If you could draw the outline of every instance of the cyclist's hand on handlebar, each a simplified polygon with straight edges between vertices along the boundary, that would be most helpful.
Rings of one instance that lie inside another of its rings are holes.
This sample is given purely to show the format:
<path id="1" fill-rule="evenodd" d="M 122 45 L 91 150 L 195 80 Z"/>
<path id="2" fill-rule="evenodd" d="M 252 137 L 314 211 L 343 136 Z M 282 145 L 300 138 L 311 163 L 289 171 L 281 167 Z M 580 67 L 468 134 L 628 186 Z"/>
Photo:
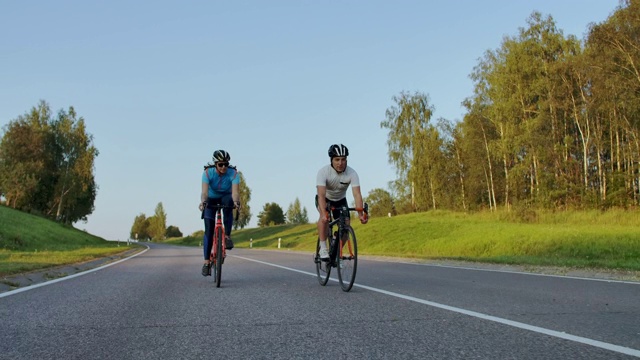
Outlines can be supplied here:
<path id="1" fill-rule="evenodd" d="M 368 221 L 368 214 L 364 213 L 360 214 L 359 213 L 359 217 L 361 224 L 366 224 Z"/>

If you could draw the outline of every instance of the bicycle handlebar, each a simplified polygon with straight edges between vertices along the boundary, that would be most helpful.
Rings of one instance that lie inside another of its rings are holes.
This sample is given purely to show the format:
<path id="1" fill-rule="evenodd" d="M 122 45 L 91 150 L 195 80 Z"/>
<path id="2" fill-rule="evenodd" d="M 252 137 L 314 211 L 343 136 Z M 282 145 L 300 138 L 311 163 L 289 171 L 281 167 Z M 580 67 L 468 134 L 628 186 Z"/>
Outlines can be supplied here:
<path id="1" fill-rule="evenodd" d="M 330 211 L 337 210 L 341 210 L 345 209 L 348 211 L 358 211 L 358 212 L 362 211 L 368 214 L 368 204 L 366 203 L 365 202 L 364 207 L 360 208 L 354 207 L 336 207 L 330 206 L 332 207 L 327 206 L 328 210 L 332 210 Z"/>
<path id="2" fill-rule="evenodd" d="M 236 209 L 234 216 L 234 220 L 237 221 L 239 216 L 239 212 L 238 208 L 234 205 L 231 206 L 227 205 L 223 205 L 215 204 L 217 205 L 212 205 L 212 208 L 216 210 L 229 209 Z M 207 202 L 203 202 L 203 209 L 201 215 L 201 219 L 204 219 L 204 214 L 208 204 Z"/>
<path id="3" fill-rule="evenodd" d="M 349 211 L 359 211 L 357 212 L 363 211 L 367 216 L 368 218 L 368 204 L 364 202 L 364 206 L 362 208 L 354 207 L 337 207 L 329 206 L 327 203 L 327 211 L 328 211 L 326 220 L 329 221 L 330 219 L 330 215 L 329 213 L 335 210 L 339 210 L 344 211 L 344 210 Z"/>

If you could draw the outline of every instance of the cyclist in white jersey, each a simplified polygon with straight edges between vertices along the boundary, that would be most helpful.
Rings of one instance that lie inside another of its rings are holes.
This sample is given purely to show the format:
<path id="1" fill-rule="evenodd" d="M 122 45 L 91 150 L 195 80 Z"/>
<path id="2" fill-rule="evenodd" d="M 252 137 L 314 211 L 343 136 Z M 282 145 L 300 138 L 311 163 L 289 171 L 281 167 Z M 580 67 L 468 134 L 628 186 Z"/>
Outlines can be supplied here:
<path id="1" fill-rule="evenodd" d="M 320 243 L 320 247 L 319 254 L 322 259 L 329 259 L 326 243 L 328 230 L 329 216 L 327 209 L 327 205 L 334 207 L 348 206 L 346 195 L 348 187 L 351 186 L 356 208 L 363 208 L 363 201 L 360 188 L 360 182 L 357 172 L 352 168 L 347 165 L 348 148 L 341 144 L 335 144 L 330 146 L 328 153 L 330 160 L 330 164 L 323 167 L 318 171 L 316 184 L 317 188 L 316 203 L 320 217 L 317 224 Z M 358 211 L 359 218 L 362 224 L 366 224 L 368 220 L 367 214 L 362 211 Z M 334 219 L 339 216 L 339 211 L 334 210 L 333 215 Z"/>

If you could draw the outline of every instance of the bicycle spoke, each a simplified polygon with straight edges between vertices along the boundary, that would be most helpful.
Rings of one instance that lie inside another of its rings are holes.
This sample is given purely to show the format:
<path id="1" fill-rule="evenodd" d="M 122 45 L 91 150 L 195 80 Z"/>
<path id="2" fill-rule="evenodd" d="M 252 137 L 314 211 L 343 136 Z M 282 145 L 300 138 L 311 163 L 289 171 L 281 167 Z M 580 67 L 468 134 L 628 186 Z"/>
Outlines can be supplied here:
<path id="1" fill-rule="evenodd" d="M 318 281 L 319 281 L 320 285 L 325 286 L 327 283 L 330 275 L 331 267 L 328 262 L 320 259 L 319 253 L 320 245 L 320 241 L 318 238 L 317 242 L 316 251 L 314 255 L 314 261 L 316 265 L 316 269 Z"/>
<path id="2" fill-rule="evenodd" d="M 350 291 L 355 280 L 357 265 L 357 243 L 354 231 L 351 227 L 346 227 L 345 232 L 348 236 L 347 241 L 342 243 L 343 245 L 341 253 L 337 260 L 338 277 L 343 291 Z"/>

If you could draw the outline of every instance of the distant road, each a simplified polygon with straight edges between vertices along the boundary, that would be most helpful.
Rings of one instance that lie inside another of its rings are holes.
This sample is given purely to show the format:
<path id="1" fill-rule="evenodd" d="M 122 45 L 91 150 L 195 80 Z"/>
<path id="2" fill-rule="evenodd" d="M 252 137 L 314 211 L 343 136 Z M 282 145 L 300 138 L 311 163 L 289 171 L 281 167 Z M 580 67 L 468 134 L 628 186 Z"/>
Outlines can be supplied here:
<path id="1" fill-rule="evenodd" d="M 364 359 L 631 359 L 640 357 L 640 283 L 590 280 L 361 259 L 355 286 L 350 293 L 344 293 L 336 281 L 330 281 L 325 288 L 317 283 L 311 254 L 243 249 L 231 250 L 223 268 L 222 288 L 216 288 L 212 277 L 201 277 L 201 249 L 150 243 L 150 250 L 126 261 L 90 273 L 0 298 L 0 359 L 315 359 L 319 358 Z"/>

